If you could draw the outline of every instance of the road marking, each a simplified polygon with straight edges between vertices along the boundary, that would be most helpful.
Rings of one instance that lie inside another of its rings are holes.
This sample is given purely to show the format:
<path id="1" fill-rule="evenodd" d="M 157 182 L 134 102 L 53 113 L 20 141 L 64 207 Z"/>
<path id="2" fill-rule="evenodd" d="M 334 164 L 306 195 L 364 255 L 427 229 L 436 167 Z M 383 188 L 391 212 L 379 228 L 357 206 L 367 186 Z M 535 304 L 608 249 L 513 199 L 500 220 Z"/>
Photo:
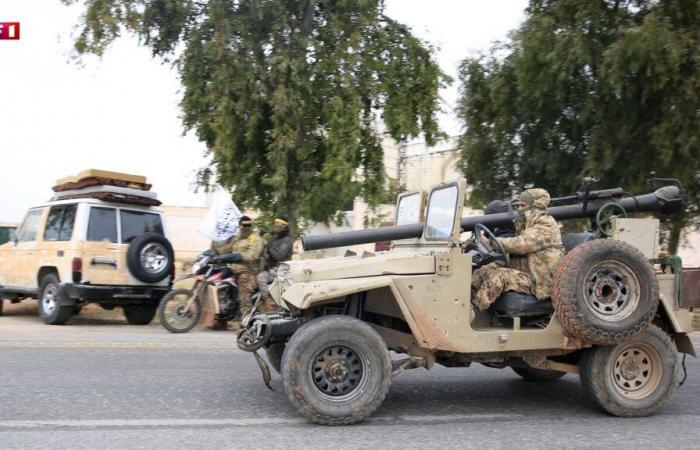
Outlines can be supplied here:
<path id="1" fill-rule="evenodd" d="M 25 341 L 0 341 L 0 349 L 140 349 L 185 349 L 189 350 L 194 349 L 225 349 L 239 351 L 234 342 L 228 343 L 198 343 L 194 342 L 190 343 L 172 342 L 57 342 L 41 341 L 37 342 Z M 693 342 L 693 346 L 696 350 L 700 350 L 700 342 Z"/>
<path id="2" fill-rule="evenodd" d="M 177 427 L 244 426 L 292 425 L 308 423 L 304 418 L 263 417 L 259 418 L 200 419 L 117 419 L 95 420 L 38 420 L 16 421 L 0 421 L 0 429 L 66 428 L 122 428 Z M 523 415 L 511 414 L 464 414 L 462 415 L 423 415 L 401 416 L 382 416 L 369 418 L 365 423 L 410 422 L 430 423 L 447 422 L 470 422 L 496 420 L 511 420 L 522 419 Z"/>
<path id="3" fill-rule="evenodd" d="M 0 342 L 0 349 L 140 349 L 226 349 L 238 351 L 235 342 L 227 343 L 186 343 L 170 342 L 168 343 L 162 342 L 62 342 Z"/>

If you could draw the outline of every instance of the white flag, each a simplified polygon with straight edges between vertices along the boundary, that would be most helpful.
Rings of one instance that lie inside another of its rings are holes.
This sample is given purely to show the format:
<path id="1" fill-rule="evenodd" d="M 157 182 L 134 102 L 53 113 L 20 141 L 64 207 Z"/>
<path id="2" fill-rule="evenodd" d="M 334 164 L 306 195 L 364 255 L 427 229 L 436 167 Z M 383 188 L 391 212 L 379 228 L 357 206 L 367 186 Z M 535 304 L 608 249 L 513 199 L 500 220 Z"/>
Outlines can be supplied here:
<path id="1" fill-rule="evenodd" d="M 216 242 L 222 242 L 228 240 L 237 233 L 239 226 L 239 220 L 242 215 L 239 209 L 233 201 L 229 193 L 222 191 L 216 191 L 213 195 L 212 203 L 209 210 L 203 220 L 200 230 L 201 234 Z"/>

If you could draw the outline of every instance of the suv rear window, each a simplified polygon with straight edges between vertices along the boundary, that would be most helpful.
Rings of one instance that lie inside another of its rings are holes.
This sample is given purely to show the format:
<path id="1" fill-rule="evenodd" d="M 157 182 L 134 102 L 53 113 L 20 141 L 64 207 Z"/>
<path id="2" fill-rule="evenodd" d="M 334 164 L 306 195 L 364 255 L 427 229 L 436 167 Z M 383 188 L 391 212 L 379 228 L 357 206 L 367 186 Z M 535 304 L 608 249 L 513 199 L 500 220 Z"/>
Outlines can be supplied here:
<path id="1" fill-rule="evenodd" d="M 87 238 L 88 241 L 107 241 L 113 243 L 118 243 L 116 214 L 116 210 L 112 208 L 91 207 L 88 225 Z"/>
<path id="2" fill-rule="evenodd" d="M 135 237 L 148 232 L 154 232 L 163 235 L 164 233 L 160 215 L 156 214 L 136 211 L 120 210 L 121 221 L 122 243 L 128 243 Z"/>
<path id="3" fill-rule="evenodd" d="M 77 208 L 77 204 L 53 206 L 50 209 L 45 228 L 44 235 L 44 241 L 69 241 L 72 237 L 73 231 Z"/>

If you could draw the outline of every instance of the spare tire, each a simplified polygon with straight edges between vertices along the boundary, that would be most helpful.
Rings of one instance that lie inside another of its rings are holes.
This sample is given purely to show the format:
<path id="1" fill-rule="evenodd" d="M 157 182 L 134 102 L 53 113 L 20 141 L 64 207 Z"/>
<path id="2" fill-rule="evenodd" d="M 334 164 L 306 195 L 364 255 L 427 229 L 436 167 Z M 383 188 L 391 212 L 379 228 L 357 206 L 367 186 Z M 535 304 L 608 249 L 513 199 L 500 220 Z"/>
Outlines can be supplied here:
<path id="1" fill-rule="evenodd" d="M 128 269 L 133 276 L 144 283 L 156 283 L 164 279 L 171 274 L 174 262 L 174 254 L 172 246 L 168 240 L 162 235 L 158 233 L 146 233 L 136 237 L 131 242 L 128 247 L 126 256 Z"/>
<path id="2" fill-rule="evenodd" d="M 592 344 L 605 345 L 615 344 L 644 333 L 656 314 L 659 301 L 659 290 L 658 281 L 651 265 L 640 251 L 631 245 L 621 241 L 606 239 L 599 239 L 581 244 L 564 257 L 555 275 L 552 299 L 555 311 L 563 326 L 570 334 Z"/>

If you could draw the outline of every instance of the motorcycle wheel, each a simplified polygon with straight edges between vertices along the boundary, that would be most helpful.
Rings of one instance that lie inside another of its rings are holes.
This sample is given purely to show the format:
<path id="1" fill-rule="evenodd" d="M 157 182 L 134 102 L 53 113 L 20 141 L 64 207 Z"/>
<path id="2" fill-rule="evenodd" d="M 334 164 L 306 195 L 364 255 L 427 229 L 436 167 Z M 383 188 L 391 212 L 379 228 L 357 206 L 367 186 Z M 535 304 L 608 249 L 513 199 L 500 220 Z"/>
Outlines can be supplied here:
<path id="1" fill-rule="evenodd" d="M 202 310 L 200 299 L 197 297 L 188 309 L 187 304 L 189 300 L 193 295 L 193 291 L 186 289 L 176 289 L 169 292 L 162 298 L 158 308 L 158 316 L 161 323 L 167 330 L 173 333 L 186 333 L 193 329 L 198 323 L 201 316 Z"/>

